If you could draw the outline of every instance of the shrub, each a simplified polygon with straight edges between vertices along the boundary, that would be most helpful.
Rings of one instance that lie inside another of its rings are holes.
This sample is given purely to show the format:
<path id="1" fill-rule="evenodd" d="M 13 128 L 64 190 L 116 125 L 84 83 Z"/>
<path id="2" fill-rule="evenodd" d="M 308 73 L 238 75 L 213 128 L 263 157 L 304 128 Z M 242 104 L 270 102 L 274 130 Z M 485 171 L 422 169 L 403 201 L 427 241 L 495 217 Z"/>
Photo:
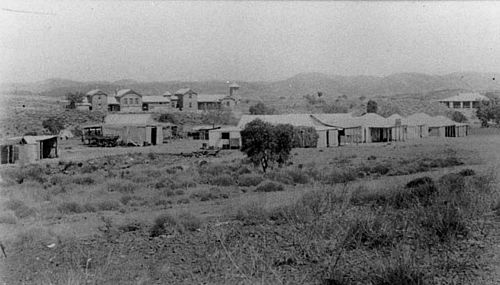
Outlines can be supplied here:
<path id="1" fill-rule="evenodd" d="M 270 181 L 264 181 L 257 186 L 255 190 L 257 192 L 271 192 L 282 191 L 284 190 L 284 186 L 281 184 Z"/>
<path id="2" fill-rule="evenodd" d="M 476 174 L 474 170 L 470 169 L 465 169 L 461 170 L 458 174 L 462 176 L 474 176 Z"/>
<path id="3" fill-rule="evenodd" d="M 95 181 L 93 177 L 89 175 L 78 175 L 71 178 L 71 182 L 76 184 L 83 185 L 90 185 L 95 183 Z"/>
<path id="4" fill-rule="evenodd" d="M 436 187 L 432 178 L 428 177 L 421 177 L 412 180 L 406 184 L 406 188 L 410 189 L 412 195 L 418 199 L 421 203 L 428 204 L 437 192 L 437 187 Z"/>
<path id="5" fill-rule="evenodd" d="M 65 184 L 66 177 L 64 175 L 56 174 L 49 178 L 49 183 L 53 185 L 58 185 Z"/>
<path id="6" fill-rule="evenodd" d="M 413 264 L 407 261 L 402 260 L 398 260 L 392 264 L 383 268 L 382 272 L 375 274 L 370 278 L 371 280 L 370 284 L 377 285 L 391 285 L 395 284 L 414 285 L 424 285 L 428 283 L 425 280 L 425 273 L 419 269 L 418 264 Z"/>
<path id="7" fill-rule="evenodd" d="M 62 202 L 57 208 L 60 213 L 65 214 L 81 213 L 85 211 L 84 210 L 82 206 L 79 203 L 75 202 Z"/>
<path id="8" fill-rule="evenodd" d="M 370 172 L 373 173 L 382 175 L 386 175 L 390 171 L 390 167 L 386 164 L 378 164 L 376 165 L 370 169 Z"/>
<path id="9" fill-rule="evenodd" d="M 238 179 L 238 185 L 241 186 L 255 186 L 259 184 L 263 181 L 262 175 L 252 174 L 248 173 L 250 174 L 245 174 L 241 175 Z"/>
<path id="10" fill-rule="evenodd" d="M 8 200 L 5 205 L 7 209 L 14 211 L 14 215 L 18 218 L 20 219 L 32 216 L 34 216 L 36 213 L 35 209 L 27 206 L 23 201 L 17 200 Z"/>
<path id="11" fill-rule="evenodd" d="M 235 219 L 241 221 L 246 225 L 252 225 L 261 224 L 265 222 L 269 217 L 268 213 L 263 207 L 263 206 L 256 202 L 252 202 L 239 206 L 234 216 Z"/>
<path id="12" fill-rule="evenodd" d="M 172 215 L 167 213 L 159 215 L 154 221 L 154 224 L 150 230 L 150 236 L 154 237 L 162 235 L 174 230 L 183 233 L 185 230 L 194 231 L 200 228 L 202 221 L 198 217 L 186 212 L 176 215 Z"/>
<path id="13" fill-rule="evenodd" d="M 348 249 L 354 249 L 358 247 L 363 246 L 373 249 L 393 245 L 394 240 L 396 237 L 396 233 L 393 225 L 389 223 L 382 217 L 378 216 L 373 219 L 359 218 L 355 220 L 349 225 L 343 244 Z"/>
<path id="14" fill-rule="evenodd" d="M 131 193 L 133 193 L 136 187 L 136 184 L 131 182 L 120 180 L 114 180 L 116 181 L 108 182 L 107 185 L 107 190 L 110 192 Z"/>
<path id="15" fill-rule="evenodd" d="M 228 186 L 235 185 L 235 179 L 231 176 L 227 174 L 222 174 L 212 178 L 210 182 L 211 185 L 224 186 Z"/>
<path id="16" fill-rule="evenodd" d="M 120 199 L 120 201 L 123 205 L 127 205 L 133 198 L 134 200 L 134 197 L 129 195 L 124 195 L 126 196 L 122 196 Z"/>
<path id="17" fill-rule="evenodd" d="M 0 224 L 16 224 L 17 222 L 17 221 L 16 217 L 9 213 L 2 213 L 4 214 L 0 215 Z"/>
<path id="18" fill-rule="evenodd" d="M 161 200 L 156 200 L 155 203 L 156 206 L 166 206 L 172 204 L 172 201 L 168 200 L 160 199 Z"/>
<path id="19" fill-rule="evenodd" d="M 177 204 L 189 204 L 190 202 L 191 201 L 187 198 L 181 198 L 183 199 L 179 199 L 177 202 Z"/>
<path id="20" fill-rule="evenodd" d="M 309 176 L 304 172 L 298 169 L 291 169 L 293 170 L 288 170 L 287 173 L 295 184 L 307 184 L 309 181 Z"/>
<path id="21" fill-rule="evenodd" d="M 16 183 L 21 184 L 24 182 L 29 180 L 41 183 L 46 183 L 46 177 L 44 171 L 46 170 L 39 165 L 31 165 L 22 168 L 8 169 L 2 171 L 2 178 L 8 181 L 12 181 Z"/>
<path id="22" fill-rule="evenodd" d="M 199 199 L 201 201 L 206 201 L 213 200 L 219 198 L 219 196 L 211 192 L 206 190 L 203 190 L 192 194 L 190 197 Z"/>
<path id="23" fill-rule="evenodd" d="M 356 180 L 356 172 L 348 169 L 333 169 L 332 171 L 325 176 L 322 176 L 321 179 L 322 182 L 328 184 L 345 183 Z"/>
<path id="24" fill-rule="evenodd" d="M 86 203 L 82 205 L 83 211 L 86 212 L 96 212 L 96 207 L 93 205 L 89 203 Z"/>
<path id="25" fill-rule="evenodd" d="M 438 204 L 423 210 L 421 214 L 422 219 L 420 223 L 421 226 L 428 231 L 431 236 L 437 237 L 439 241 L 444 242 L 456 237 L 460 236 L 464 237 L 468 235 L 468 230 L 465 219 L 462 213 L 458 208 L 451 205 L 443 204 Z"/>
<path id="26" fill-rule="evenodd" d="M 107 201 L 102 201 L 97 203 L 96 205 L 99 210 L 107 211 L 118 210 L 120 206 L 120 204 L 118 201 L 110 200 L 105 200 Z"/>
<path id="27" fill-rule="evenodd" d="M 450 192 L 457 192 L 462 193 L 465 189 L 465 184 L 466 184 L 464 176 L 461 175 L 456 173 L 451 173 L 444 175 L 438 180 L 439 184 L 443 189 L 444 190 L 446 190 Z"/>

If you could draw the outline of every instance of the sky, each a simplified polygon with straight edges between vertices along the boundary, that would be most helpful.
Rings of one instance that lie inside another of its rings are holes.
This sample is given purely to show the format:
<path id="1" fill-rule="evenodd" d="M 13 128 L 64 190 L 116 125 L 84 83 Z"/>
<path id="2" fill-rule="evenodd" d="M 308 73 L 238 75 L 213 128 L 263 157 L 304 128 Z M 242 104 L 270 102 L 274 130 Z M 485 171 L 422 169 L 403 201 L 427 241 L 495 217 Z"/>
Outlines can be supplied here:
<path id="1" fill-rule="evenodd" d="M 55 78 L 61 78 L 84 81 L 132 79 L 141 81 L 200 80 L 270 81 L 284 79 L 300 73 L 309 72 L 343 75 L 369 75 L 382 76 L 403 72 L 438 74 L 467 71 L 486 72 L 500 72 L 500 2 L 422 2 L 418 1 L 402 2 L 236 2 L 230 1 L 210 2 L 88 1 L 8 1 L 0 1 L 0 82 L 29 82 Z"/>

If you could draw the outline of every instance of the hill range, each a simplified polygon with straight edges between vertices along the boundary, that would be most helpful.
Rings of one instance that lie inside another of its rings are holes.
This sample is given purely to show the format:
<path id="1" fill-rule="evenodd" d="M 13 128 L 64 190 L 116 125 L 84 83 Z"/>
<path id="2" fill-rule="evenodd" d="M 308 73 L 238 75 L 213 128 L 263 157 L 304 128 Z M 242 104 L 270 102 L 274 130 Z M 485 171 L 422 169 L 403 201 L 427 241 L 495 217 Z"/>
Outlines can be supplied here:
<path id="1" fill-rule="evenodd" d="M 351 76 L 329 75 L 321 73 L 302 73 L 284 80 L 269 82 L 248 82 L 236 81 L 241 87 L 240 92 L 243 98 L 251 100 L 295 99 L 301 98 L 307 94 L 316 94 L 321 91 L 326 100 L 341 96 L 354 99 L 361 97 L 369 98 L 378 97 L 385 97 L 439 99 L 461 91 L 499 91 L 500 87 L 498 73 L 457 72 L 444 75 L 431 75 L 419 73 L 398 73 L 383 77 L 371 76 Z M 201 81 L 185 82 L 181 81 L 141 82 L 131 79 L 127 79 L 116 81 L 100 81 L 82 82 L 64 79 L 50 79 L 42 81 L 27 83 L 9 83 L 0 85 L 0 92 L 14 94 L 29 94 L 63 98 L 67 92 L 87 92 L 92 89 L 99 88 L 107 92 L 112 93 L 121 88 L 131 88 L 145 95 L 160 95 L 167 91 L 174 92 L 183 87 L 189 87 L 198 92 L 210 94 L 227 92 L 227 81 Z"/>

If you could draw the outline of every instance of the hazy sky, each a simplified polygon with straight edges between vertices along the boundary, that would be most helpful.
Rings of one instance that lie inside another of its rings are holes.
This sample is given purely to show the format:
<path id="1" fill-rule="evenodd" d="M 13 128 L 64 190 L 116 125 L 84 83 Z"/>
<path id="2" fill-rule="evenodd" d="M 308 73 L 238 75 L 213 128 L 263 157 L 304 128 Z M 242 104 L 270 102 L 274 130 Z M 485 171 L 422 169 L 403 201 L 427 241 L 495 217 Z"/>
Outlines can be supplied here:
<path id="1" fill-rule="evenodd" d="M 459 71 L 474 71 L 485 72 L 500 71 L 500 3 L 494 2 L 277 2 L 150 2 L 143 1 L 125 2 L 114 1 L 100 2 L 39 1 L 35 2 L 0 1 L 0 82 L 20 82 L 41 80 L 54 77 L 78 80 L 115 80 L 128 78 L 145 81 L 188 80 L 270 80 L 283 79 L 298 73 L 316 71 L 330 74 L 353 75 L 385 75 L 401 72 L 420 72 L 434 74 L 442 74 Z"/>

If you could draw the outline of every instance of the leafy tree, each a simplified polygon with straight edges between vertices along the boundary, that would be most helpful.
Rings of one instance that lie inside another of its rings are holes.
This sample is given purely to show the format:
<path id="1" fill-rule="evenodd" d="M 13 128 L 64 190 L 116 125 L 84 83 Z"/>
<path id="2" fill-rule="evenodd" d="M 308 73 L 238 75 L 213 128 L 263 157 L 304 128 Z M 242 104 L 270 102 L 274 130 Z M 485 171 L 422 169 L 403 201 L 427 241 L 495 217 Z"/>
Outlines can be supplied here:
<path id="1" fill-rule="evenodd" d="M 267 107 L 264 103 L 260 102 L 252 106 L 250 106 L 249 110 L 250 114 L 255 115 L 261 115 L 272 114 L 276 113 L 276 111 L 275 109 L 271 107 Z"/>
<path id="2" fill-rule="evenodd" d="M 290 125 L 278 125 L 274 126 L 258 119 L 247 124 L 245 128 L 241 131 L 242 145 L 242 150 L 255 165 L 260 165 L 265 173 L 269 166 L 276 162 L 280 165 L 284 164 L 288 159 L 292 147 L 293 135 L 293 127 Z"/>
<path id="3" fill-rule="evenodd" d="M 491 113 L 491 107 L 489 103 L 490 102 L 480 102 L 478 107 L 476 111 L 476 115 L 479 120 L 481 121 L 481 125 L 484 127 L 486 127 L 488 126 L 488 122 L 492 119 Z"/>
<path id="4" fill-rule="evenodd" d="M 466 116 L 460 112 L 458 111 L 454 111 L 451 115 L 451 119 L 456 122 L 463 123 L 467 122 L 468 121 Z"/>
<path id="5" fill-rule="evenodd" d="M 66 94 L 66 98 L 69 102 L 69 108 L 71 109 L 75 109 L 76 107 L 76 103 L 80 103 L 82 102 L 84 97 L 85 97 L 85 94 L 81 92 L 77 92 L 73 93 L 70 92 Z"/>
<path id="6" fill-rule="evenodd" d="M 55 117 L 53 117 L 48 119 L 47 119 L 42 122 L 42 126 L 50 132 L 50 133 L 54 135 L 59 134 L 62 129 L 64 129 L 64 125 L 61 120 Z"/>
<path id="7" fill-rule="evenodd" d="M 377 113 L 378 107 L 377 102 L 372 100 L 369 100 L 367 104 L 367 113 Z"/>
<path id="8" fill-rule="evenodd" d="M 350 110 L 349 109 L 347 106 L 336 104 L 328 104 L 330 105 L 325 105 L 321 108 L 324 113 L 346 113 Z"/>

